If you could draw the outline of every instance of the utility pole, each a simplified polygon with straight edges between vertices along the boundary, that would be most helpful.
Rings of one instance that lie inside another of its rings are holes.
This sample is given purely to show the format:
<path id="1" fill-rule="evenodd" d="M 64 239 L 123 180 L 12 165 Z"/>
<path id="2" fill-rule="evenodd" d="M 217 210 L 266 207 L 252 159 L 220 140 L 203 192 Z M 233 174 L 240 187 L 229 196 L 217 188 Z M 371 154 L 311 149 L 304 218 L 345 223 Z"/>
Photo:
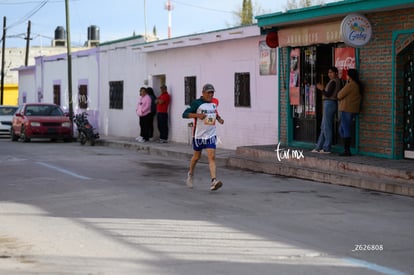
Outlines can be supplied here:
<path id="1" fill-rule="evenodd" d="M 26 39 L 26 46 L 25 63 L 26 68 L 28 65 L 29 54 L 30 44 L 30 38 L 31 26 L 31 22 L 29 19 L 28 24 L 27 35 L 25 39 Z"/>
<path id="2" fill-rule="evenodd" d="M 4 89 L 4 79 L 5 61 L 5 50 L 6 32 L 6 17 L 4 16 L 3 24 L 3 28 L 2 45 L 2 55 L 1 74 L 1 86 L 0 101 L 0 105 L 3 105 Z"/>
<path id="3" fill-rule="evenodd" d="M 144 21 L 145 25 L 145 42 L 147 42 L 147 21 L 146 6 L 146 0 L 144 0 L 144 17 L 145 23 Z"/>
<path id="4" fill-rule="evenodd" d="M 69 5 L 69 0 L 65 0 L 66 17 L 67 41 L 67 52 L 68 80 L 68 90 L 69 108 L 69 112 L 70 118 L 72 122 L 72 131 L 73 129 L 73 116 L 74 118 L 73 110 L 72 89 L 72 58 L 71 51 L 70 34 Z"/>

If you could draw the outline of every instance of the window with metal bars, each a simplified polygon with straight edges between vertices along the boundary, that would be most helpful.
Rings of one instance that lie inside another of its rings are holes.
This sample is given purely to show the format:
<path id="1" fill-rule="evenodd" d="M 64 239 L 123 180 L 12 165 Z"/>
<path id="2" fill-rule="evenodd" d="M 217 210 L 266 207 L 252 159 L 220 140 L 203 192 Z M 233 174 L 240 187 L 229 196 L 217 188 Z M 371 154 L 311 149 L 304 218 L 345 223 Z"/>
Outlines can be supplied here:
<path id="1" fill-rule="evenodd" d="M 249 107 L 251 106 L 250 95 L 250 73 L 248 72 L 245 72 L 241 73 L 235 73 L 234 99 L 234 103 L 236 107 Z"/>
<path id="2" fill-rule="evenodd" d="M 78 102 L 80 110 L 81 109 L 87 109 L 88 107 L 88 89 L 87 85 L 79 85 L 78 98 Z"/>
<path id="3" fill-rule="evenodd" d="M 194 76 L 188 76 L 184 78 L 185 90 L 185 105 L 190 105 L 196 98 L 196 77 Z"/>
<path id="4" fill-rule="evenodd" d="M 109 84 L 109 108 L 112 109 L 123 109 L 123 92 L 124 94 L 123 87 L 123 81 L 110 81 Z"/>
<path id="5" fill-rule="evenodd" d="M 61 86 L 59 85 L 53 85 L 53 103 L 54 103 L 60 106 L 61 104 Z"/>

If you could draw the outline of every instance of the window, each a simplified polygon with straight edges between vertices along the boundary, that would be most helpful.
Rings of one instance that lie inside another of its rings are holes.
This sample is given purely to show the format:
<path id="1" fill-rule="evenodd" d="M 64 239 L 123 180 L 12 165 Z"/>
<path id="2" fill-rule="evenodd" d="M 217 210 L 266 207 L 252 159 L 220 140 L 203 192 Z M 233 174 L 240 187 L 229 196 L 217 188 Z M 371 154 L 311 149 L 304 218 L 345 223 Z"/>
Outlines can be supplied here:
<path id="1" fill-rule="evenodd" d="M 79 108 L 82 109 L 87 109 L 88 107 L 88 96 L 87 85 L 79 85 L 78 98 Z"/>
<path id="2" fill-rule="evenodd" d="M 184 82 L 185 80 L 185 105 L 190 105 L 192 101 L 194 101 L 196 98 L 196 77 L 194 76 L 187 76 L 189 77 L 185 77 Z"/>
<path id="3" fill-rule="evenodd" d="M 60 106 L 61 104 L 61 86 L 59 85 L 53 85 L 53 103 L 54 103 Z"/>
<path id="4" fill-rule="evenodd" d="M 112 109 L 123 109 L 123 81 L 113 81 L 109 82 L 109 104 L 110 104 L 109 108 Z"/>
<path id="5" fill-rule="evenodd" d="M 0 109 L 0 116 L 13 116 L 17 109 L 17 107 L 12 107 L 2 106 Z"/>
<path id="6" fill-rule="evenodd" d="M 60 107 L 51 105 L 36 105 L 31 106 L 27 106 L 26 109 L 25 114 L 28 116 L 62 116 L 64 115 L 63 112 Z"/>
<path id="7" fill-rule="evenodd" d="M 43 98 L 43 93 L 42 89 L 39 88 L 37 92 L 37 99 L 38 101 L 36 102 L 41 103 Z"/>
<path id="8" fill-rule="evenodd" d="M 234 92 L 235 100 L 235 106 L 238 107 L 250 107 L 250 73 L 246 72 L 244 73 L 235 73 L 235 88 Z"/>

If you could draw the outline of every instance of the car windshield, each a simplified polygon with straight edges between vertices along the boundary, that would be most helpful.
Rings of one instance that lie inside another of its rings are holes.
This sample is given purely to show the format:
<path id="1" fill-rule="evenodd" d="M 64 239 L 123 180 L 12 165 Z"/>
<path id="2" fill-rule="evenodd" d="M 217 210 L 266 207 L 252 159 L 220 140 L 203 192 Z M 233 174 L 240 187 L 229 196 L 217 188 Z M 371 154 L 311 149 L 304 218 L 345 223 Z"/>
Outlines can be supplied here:
<path id="1" fill-rule="evenodd" d="M 0 115 L 3 116 L 12 116 L 15 112 L 17 109 L 17 107 L 1 107 L 0 110 Z"/>
<path id="2" fill-rule="evenodd" d="M 25 111 L 25 115 L 30 116 L 62 116 L 64 115 L 62 110 L 57 106 L 49 105 L 31 105 L 27 106 Z"/>

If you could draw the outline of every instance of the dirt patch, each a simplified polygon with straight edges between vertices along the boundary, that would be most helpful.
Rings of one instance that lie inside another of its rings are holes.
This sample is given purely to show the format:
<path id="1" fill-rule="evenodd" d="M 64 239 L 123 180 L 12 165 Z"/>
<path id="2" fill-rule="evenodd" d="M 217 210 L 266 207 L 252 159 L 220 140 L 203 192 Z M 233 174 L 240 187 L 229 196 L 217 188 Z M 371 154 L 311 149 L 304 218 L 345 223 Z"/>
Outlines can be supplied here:
<path id="1" fill-rule="evenodd" d="M 22 263 L 34 263 L 35 261 L 29 257 L 23 254 L 27 254 L 27 251 L 30 250 L 31 246 L 27 244 L 21 242 L 15 238 L 6 236 L 0 236 L 0 262 L 1 264 L 1 260 L 10 259 L 12 258 Z"/>

